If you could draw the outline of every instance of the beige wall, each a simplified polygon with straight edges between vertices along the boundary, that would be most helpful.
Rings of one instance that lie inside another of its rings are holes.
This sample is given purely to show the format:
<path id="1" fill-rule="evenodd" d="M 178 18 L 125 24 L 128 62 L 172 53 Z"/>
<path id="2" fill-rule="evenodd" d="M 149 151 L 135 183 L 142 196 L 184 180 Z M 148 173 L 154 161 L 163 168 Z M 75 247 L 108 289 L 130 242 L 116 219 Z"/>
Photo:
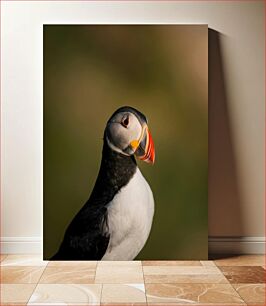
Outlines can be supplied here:
<path id="1" fill-rule="evenodd" d="M 265 236 L 264 227 L 264 122 L 265 106 L 264 101 L 265 85 L 264 39 L 265 35 L 264 20 L 264 1 L 251 1 L 215 1 L 139 2 L 130 3 L 105 2 L 38 2 L 6 1 L 1 3 L 2 10 L 1 14 L 2 90 L 2 202 L 1 234 L 6 243 L 27 240 L 33 243 L 42 237 L 42 23 L 163 23 L 208 24 L 210 29 L 218 31 L 210 33 L 210 78 L 209 82 L 210 88 L 210 159 L 209 236 Z"/>

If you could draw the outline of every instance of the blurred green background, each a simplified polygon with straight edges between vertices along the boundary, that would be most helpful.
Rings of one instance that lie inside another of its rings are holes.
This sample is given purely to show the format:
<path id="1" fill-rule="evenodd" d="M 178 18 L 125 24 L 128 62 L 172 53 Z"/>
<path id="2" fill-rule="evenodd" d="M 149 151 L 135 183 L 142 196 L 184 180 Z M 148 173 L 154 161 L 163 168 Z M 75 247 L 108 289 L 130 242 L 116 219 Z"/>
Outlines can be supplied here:
<path id="1" fill-rule="evenodd" d="M 48 259 L 57 251 L 67 226 L 89 197 L 98 173 L 101 157 L 103 132 L 108 118 L 120 106 L 128 105 L 137 108 L 147 116 L 156 151 L 156 162 L 154 166 L 138 161 L 138 165 L 152 188 L 155 200 L 155 214 L 150 237 L 137 259 L 208 259 L 208 209 L 207 205 L 208 185 L 208 59 L 207 25 L 44 25 L 44 32 L 44 258 Z"/>

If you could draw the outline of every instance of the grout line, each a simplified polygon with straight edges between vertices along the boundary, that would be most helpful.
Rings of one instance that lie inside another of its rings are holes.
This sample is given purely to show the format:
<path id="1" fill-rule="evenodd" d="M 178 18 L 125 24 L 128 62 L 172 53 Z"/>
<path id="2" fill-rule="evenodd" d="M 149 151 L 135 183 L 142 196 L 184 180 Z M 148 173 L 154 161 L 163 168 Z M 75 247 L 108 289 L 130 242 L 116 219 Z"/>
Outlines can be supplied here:
<path id="1" fill-rule="evenodd" d="M 100 299 L 99 303 L 100 303 L 101 306 L 102 300 L 103 286 L 103 284 L 100 284 L 101 286 Z"/>
<path id="2" fill-rule="evenodd" d="M 238 292 L 234 287 L 233 285 L 238 285 L 242 286 L 249 285 L 247 286 L 254 285 L 264 285 L 265 288 L 265 283 L 233 283 L 231 284 L 232 286 L 238 294 L 245 303 L 251 305 L 256 306 L 257 303 L 258 303 L 259 306 L 259 302 L 249 302 L 248 301 L 246 302 L 244 298 L 245 297 L 242 297 L 240 293 L 238 293 Z M 262 304 L 260 305 L 262 306 Z"/>
<path id="3" fill-rule="evenodd" d="M 220 272 L 224 278 L 227 282 L 228 284 L 232 284 L 230 282 L 224 274 L 223 272 L 219 267 L 219 265 L 218 267 L 214 261 L 213 261 L 215 265 L 215 266 Z"/>
<path id="4" fill-rule="evenodd" d="M 94 277 L 93 284 L 95 284 L 96 274 L 98 266 L 98 261 L 96 261 L 95 272 L 94 273 Z"/>
<path id="5" fill-rule="evenodd" d="M 179 282 L 181 283 L 173 282 L 159 282 L 155 283 L 153 282 L 149 283 L 150 282 L 144 284 L 146 284 L 151 285 L 149 284 L 155 285 L 162 284 L 169 285 L 167 284 L 176 285 L 202 285 L 200 284 L 205 285 L 220 285 L 218 286 L 228 285 L 228 284 L 232 286 L 232 284 L 228 283 L 217 283 L 209 282 L 211 283 L 201 282 L 194 283 L 190 282 Z M 113 283 L 107 283 L 110 284 L 115 284 Z M 261 284 L 265 284 L 263 283 L 258 283 Z M 129 284 L 131 283 L 126 283 Z M 249 284 L 251 284 L 250 282 Z M 258 284 L 257 282 L 256 284 Z"/>
<path id="6" fill-rule="evenodd" d="M 101 305 L 102 301 L 102 297 L 103 287 L 103 283 L 98 284 L 96 285 L 101 285 L 101 288 L 99 300 L 99 305 Z M 98 260 L 96 264 L 95 273 L 94 284 L 97 284 L 95 283 L 96 279 L 96 275 L 98 267 L 99 262 Z"/>
<path id="7" fill-rule="evenodd" d="M 26 306 L 29 302 L 29 301 L 34 293 L 38 285 L 41 278 L 45 271 L 47 266 L 48 266 L 48 262 L 47 264 L 43 270 L 42 274 L 40 275 L 39 279 L 34 288 L 31 295 L 30 296 L 26 303 Z"/>
<path id="8" fill-rule="evenodd" d="M 144 274 L 143 265 L 143 261 L 141 261 L 142 274 L 143 278 L 144 290 L 146 303 L 147 306 L 148 300 L 147 302 L 146 288 L 145 278 Z"/>
<path id="9" fill-rule="evenodd" d="M 230 285 L 237 294 L 241 300 L 245 303 L 247 302 L 241 297 L 243 296 L 240 296 L 240 295 L 231 283 L 229 282 Z M 251 304 L 252 304 L 252 303 L 251 302 Z"/>

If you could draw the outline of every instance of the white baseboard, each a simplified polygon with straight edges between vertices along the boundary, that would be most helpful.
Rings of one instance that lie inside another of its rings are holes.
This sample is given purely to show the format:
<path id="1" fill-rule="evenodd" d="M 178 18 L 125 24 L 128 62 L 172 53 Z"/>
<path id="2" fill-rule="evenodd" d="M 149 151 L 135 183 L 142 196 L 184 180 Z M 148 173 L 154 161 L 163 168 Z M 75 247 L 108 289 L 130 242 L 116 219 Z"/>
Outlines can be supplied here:
<path id="1" fill-rule="evenodd" d="M 265 254 L 265 237 L 209 237 L 209 253 L 212 254 Z M 1 248 L 0 250 L 2 254 L 13 254 L 42 253 L 42 237 L 1 237 Z"/>
<path id="2" fill-rule="evenodd" d="M 43 248 L 42 245 L 42 238 L 40 237 L 1 237 L 1 246 L 0 250 L 2 254 L 27 254 L 42 253 Z"/>
<path id="3" fill-rule="evenodd" d="M 265 237 L 209 237 L 209 254 L 265 254 Z"/>

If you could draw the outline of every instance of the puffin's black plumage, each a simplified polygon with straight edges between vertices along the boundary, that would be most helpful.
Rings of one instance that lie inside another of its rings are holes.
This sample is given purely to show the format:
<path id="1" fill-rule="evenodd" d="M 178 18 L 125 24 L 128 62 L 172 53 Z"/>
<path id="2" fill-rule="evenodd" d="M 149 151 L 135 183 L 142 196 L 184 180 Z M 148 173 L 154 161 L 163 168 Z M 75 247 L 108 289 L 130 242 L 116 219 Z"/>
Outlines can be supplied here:
<path id="1" fill-rule="evenodd" d="M 123 106 L 123 107 L 118 108 L 113 114 L 111 118 L 115 116 L 117 113 L 124 112 L 130 112 L 135 114 L 140 120 L 146 122 L 147 124 L 147 119 L 144 114 L 143 114 L 139 111 L 136 109 L 132 107 L 127 106 Z"/>
<path id="2" fill-rule="evenodd" d="M 116 194 L 122 187 L 126 185 L 133 176 L 137 168 L 134 156 L 127 156 L 116 152 L 110 149 L 104 136 L 104 142 L 102 154 L 102 159 L 98 177 L 91 195 L 89 199 L 74 218 L 66 230 L 64 238 L 58 251 L 51 259 L 54 260 L 100 260 L 104 255 L 108 245 L 110 237 L 109 238 L 108 227 L 107 204 L 110 203 Z"/>
<path id="3" fill-rule="evenodd" d="M 127 154 L 132 150 L 131 141 L 127 147 L 118 148 L 114 144 L 121 136 L 118 131 L 132 131 L 128 129 L 129 119 L 129 114 L 133 114 L 138 123 L 139 129 L 143 129 L 147 124 L 147 120 L 145 116 L 137 110 L 128 106 L 117 109 L 109 120 L 105 129 L 101 164 L 98 176 L 93 190 L 89 199 L 73 219 L 66 230 L 63 240 L 57 253 L 50 259 L 55 260 L 100 260 L 105 254 L 109 244 L 110 236 L 108 226 L 108 205 L 114 198 L 121 188 L 127 185 L 136 172 L 137 166 L 135 158 L 133 154 Z M 152 140 L 146 129 L 142 134 L 138 147 L 133 151 L 139 158 L 144 156 L 144 160 L 154 162 L 154 150 Z M 109 131 L 114 128 L 115 132 Z M 149 147 L 145 144 L 149 142 Z M 122 118 L 126 118 L 125 122 Z M 148 221 L 152 222 L 152 218 Z M 115 150 L 112 146 L 116 147 Z"/>

